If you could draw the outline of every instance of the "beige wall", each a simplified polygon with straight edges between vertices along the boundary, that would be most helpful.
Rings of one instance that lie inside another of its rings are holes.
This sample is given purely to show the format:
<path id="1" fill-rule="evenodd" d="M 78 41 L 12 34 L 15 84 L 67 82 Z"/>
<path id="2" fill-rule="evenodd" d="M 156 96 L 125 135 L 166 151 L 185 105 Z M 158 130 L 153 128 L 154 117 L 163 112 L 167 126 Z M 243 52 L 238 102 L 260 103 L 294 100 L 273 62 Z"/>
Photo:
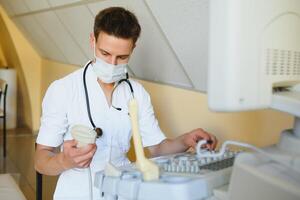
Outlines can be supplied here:
<path id="1" fill-rule="evenodd" d="M 213 112 L 208 109 L 207 96 L 203 93 L 176 88 L 169 86 L 152 83 L 144 81 L 140 81 L 151 95 L 153 104 L 161 127 L 168 136 L 173 137 L 197 127 L 201 127 L 214 134 L 217 135 L 220 140 L 233 139 L 252 143 L 261 146 L 276 143 L 278 139 L 281 130 L 292 126 L 293 118 L 287 114 L 271 110 L 254 111 L 234 113 L 219 113 Z"/>
<path id="2" fill-rule="evenodd" d="M 0 46 L 0 67 L 4 67 L 7 66 L 7 62 L 5 57 L 4 56 L 3 51 L 1 45 Z"/>
<path id="3" fill-rule="evenodd" d="M 41 58 L 26 39 L 23 35 L 17 28 L 7 15 L 0 5 L 0 45 L 3 51 L 3 54 L 7 62 L 8 66 L 17 70 L 18 80 L 18 93 L 17 106 L 18 126 L 27 126 L 33 130 L 37 130 L 39 126 L 39 120 L 41 111 L 40 107 L 41 97 Z"/>
<path id="4" fill-rule="evenodd" d="M 60 78 L 80 68 L 73 65 L 69 65 L 60 63 L 53 61 L 45 59 L 43 59 L 42 62 L 42 75 L 41 90 L 42 98 L 51 82 Z"/>

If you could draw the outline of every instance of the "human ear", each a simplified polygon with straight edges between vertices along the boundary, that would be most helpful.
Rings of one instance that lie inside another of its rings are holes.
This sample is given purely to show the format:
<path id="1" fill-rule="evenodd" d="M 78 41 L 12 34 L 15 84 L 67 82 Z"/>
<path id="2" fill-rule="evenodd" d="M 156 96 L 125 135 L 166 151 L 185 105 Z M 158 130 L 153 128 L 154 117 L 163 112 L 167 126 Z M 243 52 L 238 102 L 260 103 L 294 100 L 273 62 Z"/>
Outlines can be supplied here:
<path id="1" fill-rule="evenodd" d="M 94 50 L 95 42 L 96 44 L 95 38 L 93 33 L 90 33 L 90 38 L 89 36 L 90 40 L 89 38 L 90 46 L 90 47 L 93 51 Z"/>

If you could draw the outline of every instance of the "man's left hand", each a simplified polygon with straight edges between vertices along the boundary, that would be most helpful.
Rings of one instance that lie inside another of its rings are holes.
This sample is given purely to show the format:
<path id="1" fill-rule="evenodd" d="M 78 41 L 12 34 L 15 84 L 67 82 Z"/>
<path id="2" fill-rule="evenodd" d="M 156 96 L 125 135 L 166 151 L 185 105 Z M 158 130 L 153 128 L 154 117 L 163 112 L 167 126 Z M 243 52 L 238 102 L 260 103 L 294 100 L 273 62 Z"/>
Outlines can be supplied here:
<path id="1" fill-rule="evenodd" d="M 211 134 L 200 128 L 198 128 L 196 129 L 191 131 L 183 135 L 182 136 L 182 141 L 184 145 L 188 148 L 192 147 L 195 148 L 199 140 L 203 140 L 211 141 L 211 143 L 207 144 L 205 147 L 211 150 L 213 150 L 216 148 L 217 144 L 217 140 L 215 136 Z"/>

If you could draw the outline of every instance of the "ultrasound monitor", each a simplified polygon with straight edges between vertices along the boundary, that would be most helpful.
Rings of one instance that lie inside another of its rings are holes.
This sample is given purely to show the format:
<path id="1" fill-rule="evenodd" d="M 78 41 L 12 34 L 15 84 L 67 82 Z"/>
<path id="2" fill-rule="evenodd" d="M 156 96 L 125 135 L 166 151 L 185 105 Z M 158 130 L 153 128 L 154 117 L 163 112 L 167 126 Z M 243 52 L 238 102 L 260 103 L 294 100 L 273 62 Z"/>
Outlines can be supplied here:
<path id="1" fill-rule="evenodd" d="M 270 156 L 262 156 L 258 154 L 243 154 L 236 159 L 228 188 L 224 190 L 220 189 L 216 193 L 216 199 L 247 200 L 253 199 L 260 200 L 270 199 L 274 200 L 285 199 L 294 200 L 300 198 L 300 175 L 299 171 L 300 165 L 300 37 L 300 0 L 210 0 L 209 45 L 208 90 L 208 100 L 209 108 L 214 111 L 229 112 L 252 110 L 270 108 L 289 113 L 295 117 L 293 129 L 283 131 L 280 141 L 276 146 L 268 147 L 264 149 Z M 281 163 L 275 162 L 269 157 L 279 159 Z"/>
<path id="2" fill-rule="evenodd" d="M 210 0 L 209 47 L 208 88 L 208 101 L 210 109 L 217 111 L 227 112 L 251 110 L 258 109 L 271 108 L 292 114 L 295 118 L 294 130 L 292 131 L 293 137 L 288 139 L 292 144 L 294 139 L 298 140 L 294 151 L 300 152 L 300 39 L 300 0 L 267 0 L 263 1 L 259 0 Z"/>

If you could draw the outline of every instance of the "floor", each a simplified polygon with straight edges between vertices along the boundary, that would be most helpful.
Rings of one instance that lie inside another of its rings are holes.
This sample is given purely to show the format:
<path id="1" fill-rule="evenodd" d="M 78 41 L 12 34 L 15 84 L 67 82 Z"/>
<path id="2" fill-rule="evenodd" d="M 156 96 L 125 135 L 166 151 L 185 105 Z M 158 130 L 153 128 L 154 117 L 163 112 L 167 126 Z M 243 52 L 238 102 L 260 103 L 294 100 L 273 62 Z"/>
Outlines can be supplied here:
<path id="1" fill-rule="evenodd" d="M 36 190 L 36 174 L 34 168 L 34 149 L 35 141 L 36 137 L 27 129 L 18 128 L 20 129 L 9 130 L 7 136 L 7 156 L 4 160 L 2 150 L 2 133 L 0 136 L 0 173 L 8 173 L 12 174 L 14 178 L 18 181 L 20 187 L 25 196 L 29 200 L 35 200 L 36 198 L 35 194 Z M 43 176 L 43 200 L 48 200 L 52 199 L 53 194 L 57 179 L 57 177 Z"/>

